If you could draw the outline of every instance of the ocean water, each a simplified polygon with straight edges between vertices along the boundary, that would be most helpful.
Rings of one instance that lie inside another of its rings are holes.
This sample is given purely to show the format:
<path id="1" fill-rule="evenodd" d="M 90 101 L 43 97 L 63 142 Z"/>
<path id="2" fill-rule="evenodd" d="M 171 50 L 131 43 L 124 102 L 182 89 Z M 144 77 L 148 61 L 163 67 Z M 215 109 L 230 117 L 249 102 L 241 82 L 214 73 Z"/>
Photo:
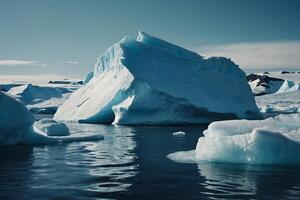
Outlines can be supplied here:
<path id="1" fill-rule="evenodd" d="M 83 142 L 55 145 L 31 146 L 22 145 L 7 147 L 0 147 L 1 162 L 0 167 L 0 200 L 23 199 L 33 200 L 50 199 L 118 199 L 142 200 L 173 199 L 293 199 L 300 199 L 300 168 L 288 166 L 256 166 L 201 163 L 178 163 L 168 159 L 167 155 L 176 151 L 190 150 L 195 148 L 198 138 L 206 127 L 202 126 L 116 126 L 85 124 L 74 124 L 69 125 L 71 132 L 89 132 L 102 134 L 106 138 L 102 141 L 92 142 Z M 175 137 L 171 134 L 176 131 L 184 131 L 187 135 Z"/>

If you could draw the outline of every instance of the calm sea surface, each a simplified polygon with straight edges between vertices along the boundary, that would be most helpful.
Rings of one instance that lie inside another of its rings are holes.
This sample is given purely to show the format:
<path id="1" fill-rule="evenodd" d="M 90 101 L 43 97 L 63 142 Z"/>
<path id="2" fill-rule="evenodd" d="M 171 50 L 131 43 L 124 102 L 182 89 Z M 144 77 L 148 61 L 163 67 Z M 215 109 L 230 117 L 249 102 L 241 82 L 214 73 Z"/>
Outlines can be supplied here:
<path id="1" fill-rule="evenodd" d="M 28 146 L 22 145 L 7 147 L 0 147 L 0 199 L 26 199 L 30 200 L 53 199 L 125 199 L 135 200 L 180 199 L 186 200 L 191 199 L 300 199 L 300 167 L 274 166 L 249 166 L 245 165 L 176 163 L 165 157 L 171 152 L 194 149 L 198 140 L 206 126 L 146 126 L 142 127 L 114 126 L 82 124 L 70 124 L 71 132 L 82 132 L 102 134 L 106 138 L 102 141 L 92 142 L 82 142 L 43 146 Z M 188 133 L 183 137 L 176 137 L 171 134 L 176 131 L 184 131 Z"/>

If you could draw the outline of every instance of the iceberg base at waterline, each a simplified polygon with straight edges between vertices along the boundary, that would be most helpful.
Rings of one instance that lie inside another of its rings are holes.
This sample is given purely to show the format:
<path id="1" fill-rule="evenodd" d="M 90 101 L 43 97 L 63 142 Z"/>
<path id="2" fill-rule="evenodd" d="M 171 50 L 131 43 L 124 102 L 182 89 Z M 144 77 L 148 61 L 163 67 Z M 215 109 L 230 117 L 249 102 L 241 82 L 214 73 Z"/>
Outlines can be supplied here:
<path id="1" fill-rule="evenodd" d="M 175 161 L 184 162 L 187 160 L 193 160 L 196 162 L 218 162 L 231 163 L 254 164 L 300 165 L 300 114 L 291 114 L 289 115 L 282 115 L 264 120 L 255 120 L 251 121 L 247 120 L 235 120 L 215 122 L 209 125 L 207 130 L 204 131 L 204 136 L 199 138 L 196 148 L 196 150 L 188 152 L 178 152 L 168 155 L 169 158 Z"/>
<path id="2" fill-rule="evenodd" d="M 35 122 L 35 118 L 31 112 L 27 110 L 27 109 L 24 105 L 7 94 L 3 92 L 0 92 L 0 146 L 4 145 L 27 144 L 46 144 L 79 141 L 83 141 L 102 140 L 104 137 L 98 134 L 88 135 L 79 133 L 70 135 L 69 134 L 68 130 L 64 124 L 49 120 L 43 120 L 40 122 Z"/>

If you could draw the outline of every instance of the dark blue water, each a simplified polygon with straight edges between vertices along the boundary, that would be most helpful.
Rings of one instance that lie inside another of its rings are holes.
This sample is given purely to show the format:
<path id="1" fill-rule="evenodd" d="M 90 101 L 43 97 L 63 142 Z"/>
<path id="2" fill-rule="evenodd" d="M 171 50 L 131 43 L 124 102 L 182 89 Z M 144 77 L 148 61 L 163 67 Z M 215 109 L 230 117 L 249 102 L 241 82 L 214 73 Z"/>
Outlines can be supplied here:
<path id="1" fill-rule="evenodd" d="M 78 125 L 74 124 L 70 127 L 72 132 L 89 132 L 103 134 L 105 138 L 103 141 L 91 142 L 83 142 L 44 146 L 16 146 L 0 148 L 1 163 L 0 168 L 0 199 L 26 199 L 30 200 L 41 199 L 128 199 L 132 200 L 181 199 L 185 200 L 190 199 L 300 199 L 300 167 L 266 166 L 257 166 L 214 164 L 190 164 L 173 162 L 166 157 L 171 152 L 194 149 L 198 138 L 206 127 L 197 126 L 183 127 L 149 127 L 118 127 L 99 125 Z M 183 137 L 174 137 L 171 133 L 179 130 L 185 131 L 187 135 Z"/>

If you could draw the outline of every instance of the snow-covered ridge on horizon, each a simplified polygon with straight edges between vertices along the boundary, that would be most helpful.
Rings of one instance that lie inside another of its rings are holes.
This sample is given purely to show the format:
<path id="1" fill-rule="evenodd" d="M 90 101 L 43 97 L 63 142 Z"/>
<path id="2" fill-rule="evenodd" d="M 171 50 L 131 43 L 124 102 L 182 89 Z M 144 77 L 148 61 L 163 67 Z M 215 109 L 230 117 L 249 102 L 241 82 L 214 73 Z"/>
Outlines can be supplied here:
<path id="1" fill-rule="evenodd" d="M 79 88 L 82 84 L 83 81 L 79 79 L 72 79 L 61 76 L 47 75 L 43 76 L 39 75 L 27 76 L 29 75 L 0 75 L 0 90 L 8 93 L 13 96 L 24 104 L 32 113 L 37 114 L 54 114 L 59 106 L 70 96 L 72 92 Z"/>
<path id="2" fill-rule="evenodd" d="M 285 114 L 300 113 L 300 104 L 299 100 L 300 96 L 300 75 L 298 72 L 280 71 L 277 72 L 269 72 L 250 74 L 247 75 L 247 79 L 250 86 L 255 97 L 256 103 L 261 113 L 263 114 L 264 118 L 281 114 Z"/>
<path id="3" fill-rule="evenodd" d="M 125 37 L 104 52 L 98 59 L 93 72 L 89 73 L 84 82 L 84 86 L 73 93 L 70 97 L 58 110 L 54 117 L 57 120 L 75 120 L 83 122 L 125 124 L 158 124 L 207 123 L 217 120 L 239 118 L 246 118 L 251 119 L 260 118 L 260 114 L 257 108 L 249 86 L 246 81 L 246 75 L 238 66 L 229 59 L 220 57 L 213 57 L 205 59 L 201 56 L 195 53 L 139 31 L 137 39 Z"/>
<path id="4" fill-rule="evenodd" d="M 300 80 L 300 74 L 299 72 L 279 71 L 277 72 L 252 73 L 247 75 L 247 80 L 249 84 L 254 95 L 258 96 L 261 95 L 276 93 L 288 92 L 293 91 L 299 90 Z"/>
<path id="5" fill-rule="evenodd" d="M 27 84 L 43 85 L 47 84 L 51 81 L 60 80 L 60 81 L 67 80 L 76 82 L 81 81 L 81 79 L 77 77 L 68 76 L 54 75 L 43 74 L 39 75 L 0 75 L 0 84 L 8 84 L 12 83 Z"/>

